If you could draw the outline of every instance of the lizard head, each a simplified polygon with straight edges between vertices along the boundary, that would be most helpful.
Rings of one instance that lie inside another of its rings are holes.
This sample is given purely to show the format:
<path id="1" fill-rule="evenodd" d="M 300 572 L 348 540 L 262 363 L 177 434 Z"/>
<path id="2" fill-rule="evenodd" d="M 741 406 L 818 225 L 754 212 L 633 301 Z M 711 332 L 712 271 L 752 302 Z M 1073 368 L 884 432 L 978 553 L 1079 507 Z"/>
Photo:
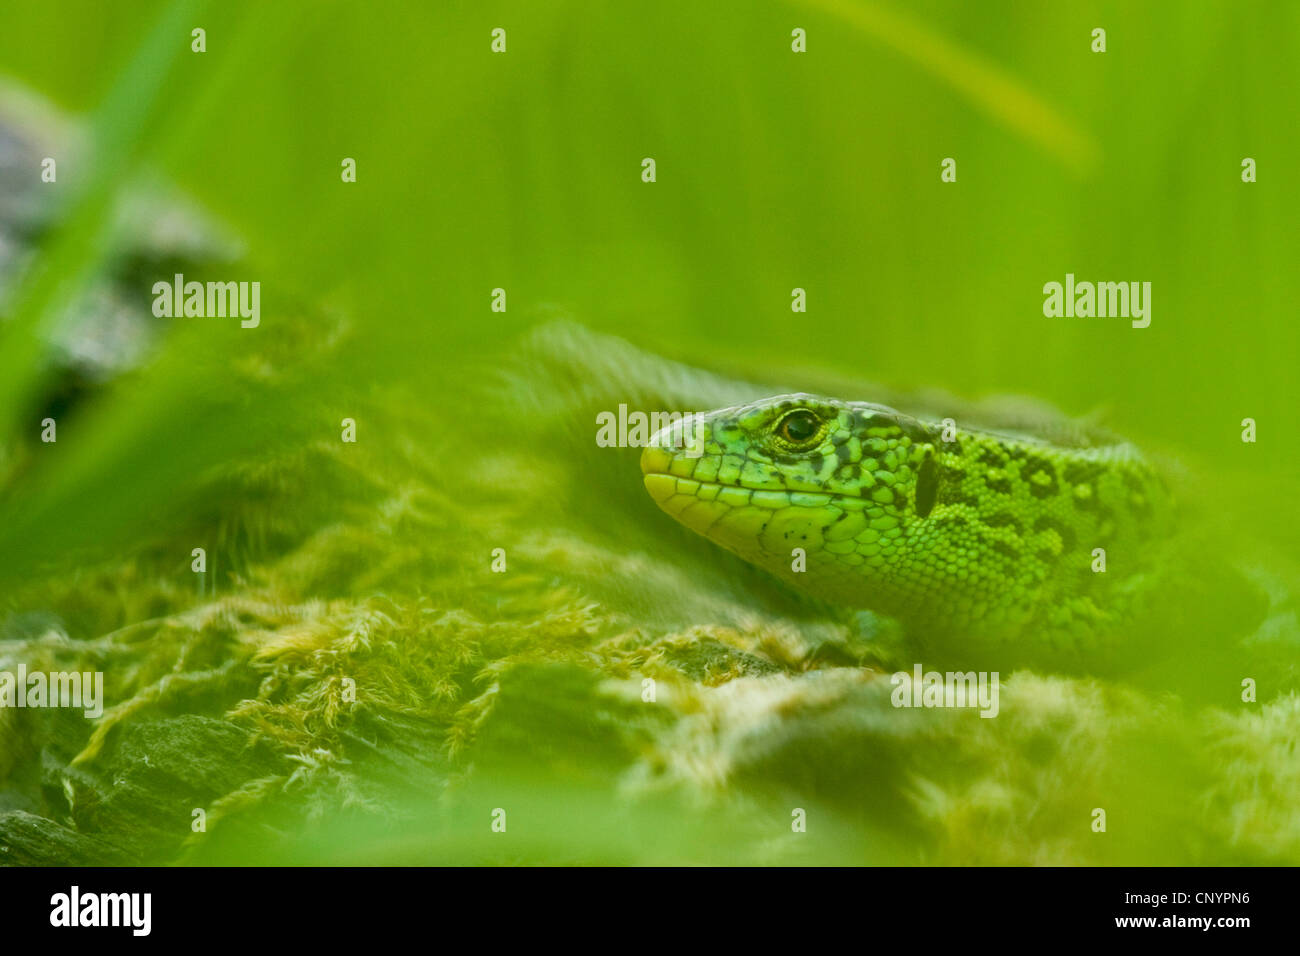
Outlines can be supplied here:
<path id="1" fill-rule="evenodd" d="M 656 433 L 640 458 L 646 487 L 661 508 L 688 527 L 743 557 L 809 590 L 834 591 L 834 582 L 866 564 L 884 566 L 909 522 L 925 517 L 933 503 L 932 437 L 924 424 L 885 406 L 829 400 L 805 394 L 792 394 L 688 417 Z M 801 574 L 799 548 L 807 570 L 817 574 Z"/>

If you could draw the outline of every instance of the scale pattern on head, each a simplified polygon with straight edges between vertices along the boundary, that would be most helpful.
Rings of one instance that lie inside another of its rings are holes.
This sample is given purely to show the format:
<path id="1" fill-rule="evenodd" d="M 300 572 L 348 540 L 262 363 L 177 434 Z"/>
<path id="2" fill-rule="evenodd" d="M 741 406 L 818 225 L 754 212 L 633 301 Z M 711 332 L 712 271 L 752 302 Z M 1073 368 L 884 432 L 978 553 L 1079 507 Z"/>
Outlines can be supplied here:
<path id="1" fill-rule="evenodd" d="M 809 589 L 839 597 L 860 590 L 859 566 L 884 568 L 898 556 L 909 517 L 926 514 L 933 505 L 935 463 L 932 428 L 884 406 L 841 402 L 798 393 L 696 416 L 658 434 L 642 455 L 646 486 L 661 507 L 687 526 L 745 558 Z M 792 566 L 795 548 L 802 549 L 813 577 L 803 578 Z"/>
<path id="2" fill-rule="evenodd" d="M 1129 445 L 1066 449 L 1035 438 L 968 429 L 945 430 L 881 405 L 843 402 L 798 393 L 695 416 L 657 434 L 641 457 L 646 487 L 660 507 L 683 524 L 755 564 L 820 597 L 968 633 L 975 629 L 1000 641 L 1035 623 L 1081 633 L 1101 626 L 1119 610 L 1120 597 L 1102 595 L 1106 585 L 1090 564 L 1093 548 L 1121 547 L 1134 554 L 1137 542 L 1166 527 L 1163 486 Z"/>

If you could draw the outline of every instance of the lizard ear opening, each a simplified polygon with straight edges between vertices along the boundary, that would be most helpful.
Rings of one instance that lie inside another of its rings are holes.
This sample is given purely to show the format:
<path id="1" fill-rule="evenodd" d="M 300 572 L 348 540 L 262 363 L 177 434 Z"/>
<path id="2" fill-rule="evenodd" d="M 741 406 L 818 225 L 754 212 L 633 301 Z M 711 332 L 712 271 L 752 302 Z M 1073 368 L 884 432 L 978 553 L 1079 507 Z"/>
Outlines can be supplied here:
<path id="1" fill-rule="evenodd" d="M 938 485 L 938 470 L 932 453 L 927 452 L 924 460 L 920 467 L 915 487 L 915 508 L 919 517 L 924 518 L 928 516 L 932 510 L 937 499 Z"/>

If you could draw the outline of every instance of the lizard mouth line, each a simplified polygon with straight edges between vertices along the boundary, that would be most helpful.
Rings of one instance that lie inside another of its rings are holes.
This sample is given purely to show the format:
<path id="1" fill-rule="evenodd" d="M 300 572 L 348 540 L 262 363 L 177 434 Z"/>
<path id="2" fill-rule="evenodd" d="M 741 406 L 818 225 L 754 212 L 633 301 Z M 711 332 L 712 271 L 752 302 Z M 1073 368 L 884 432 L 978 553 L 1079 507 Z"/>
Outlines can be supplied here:
<path id="1" fill-rule="evenodd" d="M 643 471 L 643 481 L 654 499 L 660 503 L 680 494 L 690 494 L 697 497 L 694 491 L 701 488 L 734 489 L 744 491 L 750 494 L 778 494 L 789 498 L 789 506 L 798 506 L 795 498 L 816 498 L 819 504 L 830 504 L 840 500 L 859 502 L 871 500 L 859 495 L 852 495 L 834 492 L 797 490 L 786 488 L 758 488 L 744 485 L 701 480 L 660 471 Z M 696 487 L 690 491 L 679 491 L 677 485 L 680 480 Z"/>

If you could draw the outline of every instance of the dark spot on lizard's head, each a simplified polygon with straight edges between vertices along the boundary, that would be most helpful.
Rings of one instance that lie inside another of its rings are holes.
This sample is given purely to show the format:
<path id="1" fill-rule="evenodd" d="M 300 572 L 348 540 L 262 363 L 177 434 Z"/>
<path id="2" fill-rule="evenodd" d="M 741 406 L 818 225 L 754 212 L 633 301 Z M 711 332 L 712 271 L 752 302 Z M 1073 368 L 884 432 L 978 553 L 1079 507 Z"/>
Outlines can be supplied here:
<path id="1" fill-rule="evenodd" d="M 1071 499 L 1075 508 L 1085 512 L 1094 512 L 1101 506 L 1098 497 L 1097 485 L 1089 483 L 1076 483 L 1071 486 Z"/>
<path id="2" fill-rule="evenodd" d="M 1127 469 L 1122 469 L 1121 474 L 1122 480 L 1126 487 L 1131 493 L 1140 494 L 1145 494 L 1147 490 L 1146 484 L 1133 472 Z"/>
<path id="3" fill-rule="evenodd" d="M 1124 484 L 1127 491 L 1127 503 L 1130 510 L 1139 520 L 1148 520 L 1152 515 L 1152 509 L 1150 495 L 1150 487 L 1137 475 L 1130 471 L 1125 470 L 1122 474 Z"/>
<path id="4" fill-rule="evenodd" d="M 938 465 L 937 476 L 937 483 L 939 487 L 939 502 L 946 505 L 962 505 L 977 507 L 979 503 L 977 498 L 966 491 L 964 486 L 968 473 L 959 465 L 955 465 L 950 462 L 943 462 Z"/>
<path id="5" fill-rule="evenodd" d="M 1021 551 L 1013 545 L 1007 542 L 1000 540 L 993 540 L 988 543 L 992 550 L 1013 561 L 1017 561 L 1021 559 L 1022 555 Z"/>
<path id="6" fill-rule="evenodd" d="M 1074 486 L 1091 484 L 1105 472 L 1103 466 L 1095 462 L 1072 462 L 1064 469 L 1064 480 L 1067 485 Z"/>
<path id="7" fill-rule="evenodd" d="M 939 471 L 932 454 L 926 454 L 919 470 L 915 488 L 915 506 L 917 515 L 922 518 L 928 517 L 934 506 L 938 496 L 939 476 Z"/>
<path id="8" fill-rule="evenodd" d="M 1020 477 L 1028 486 L 1031 494 L 1038 498 L 1044 498 L 1056 495 L 1059 489 L 1056 473 L 1051 463 L 1037 456 L 1030 455 L 1025 457 L 1020 470 Z"/>
<path id="9" fill-rule="evenodd" d="M 1011 514 L 1005 512 L 1001 512 L 984 519 L 984 524 L 990 527 L 998 528 L 1003 527 L 1010 528 L 1018 535 L 1023 534 L 1023 528 L 1020 521 Z"/>
<path id="10" fill-rule="evenodd" d="M 1077 542 L 1075 533 L 1069 526 L 1057 519 L 1049 516 L 1044 516 L 1037 519 L 1033 526 L 1033 531 L 1039 534 L 1054 530 L 1060 540 L 1062 552 L 1067 552 L 1073 550 Z"/>
<path id="11" fill-rule="evenodd" d="M 1009 480 L 1003 477 L 990 476 L 986 475 L 983 480 L 986 487 L 995 492 L 1002 495 L 1008 496 L 1013 493 L 1013 489 Z"/>

